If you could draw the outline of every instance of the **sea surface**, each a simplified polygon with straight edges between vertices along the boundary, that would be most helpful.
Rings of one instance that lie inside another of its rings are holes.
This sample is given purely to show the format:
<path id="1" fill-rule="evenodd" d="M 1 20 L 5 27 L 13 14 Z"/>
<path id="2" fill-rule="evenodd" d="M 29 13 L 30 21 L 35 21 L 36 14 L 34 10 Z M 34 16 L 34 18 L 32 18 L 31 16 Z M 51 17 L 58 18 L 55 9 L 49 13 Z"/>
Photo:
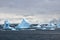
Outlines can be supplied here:
<path id="1" fill-rule="evenodd" d="M 60 31 L 47 31 L 35 30 L 21 30 L 19 31 L 0 31 L 0 40 L 60 40 Z"/>

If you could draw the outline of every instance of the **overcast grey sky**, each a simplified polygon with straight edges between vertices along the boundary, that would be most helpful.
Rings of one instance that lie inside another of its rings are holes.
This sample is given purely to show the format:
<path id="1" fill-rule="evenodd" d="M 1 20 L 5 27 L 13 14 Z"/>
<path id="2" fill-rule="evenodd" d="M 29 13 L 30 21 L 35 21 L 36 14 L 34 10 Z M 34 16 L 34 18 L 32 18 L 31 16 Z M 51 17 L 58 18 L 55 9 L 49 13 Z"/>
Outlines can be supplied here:
<path id="1" fill-rule="evenodd" d="M 13 14 L 11 13 L 17 14 L 30 15 L 35 15 L 46 14 L 50 15 L 48 14 L 56 14 L 54 15 L 58 14 L 59 16 L 60 12 L 60 0 L 0 0 L 0 13 L 9 13 Z"/>

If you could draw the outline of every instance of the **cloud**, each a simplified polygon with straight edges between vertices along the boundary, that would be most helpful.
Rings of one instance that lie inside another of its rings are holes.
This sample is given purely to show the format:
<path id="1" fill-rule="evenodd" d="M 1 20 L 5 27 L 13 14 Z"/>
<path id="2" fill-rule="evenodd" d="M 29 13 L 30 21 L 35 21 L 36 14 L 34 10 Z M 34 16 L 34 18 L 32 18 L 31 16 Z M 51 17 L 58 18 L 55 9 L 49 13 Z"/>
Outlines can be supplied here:
<path id="1" fill-rule="evenodd" d="M 60 0 L 0 0 L 0 12 L 9 13 L 24 14 L 28 15 L 26 14 L 30 15 L 34 14 L 33 15 L 37 14 L 37 15 L 41 14 L 45 14 L 56 13 L 54 12 L 58 13 L 59 12 L 60 14 Z M 21 10 L 22 10 L 22 11 L 21 12 Z"/>
<path id="2" fill-rule="evenodd" d="M 4 13 L 3 14 L 11 14 L 12 16 L 15 15 L 19 17 L 20 15 L 24 15 L 24 16 L 32 16 L 32 17 L 35 16 L 36 18 L 37 16 L 42 20 L 46 19 L 46 20 L 49 19 L 49 20 L 53 18 L 60 18 L 60 0 L 0 0 L 0 14 Z M 10 15 L 9 17 L 11 17 Z M 12 15 L 12 14 L 14 14 Z M 7 17 L 5 16 L 5 17 Z M 19 16 L 18 15 L 19 15 Z M 14 17 L 15 17 L 15 16 Z"/>

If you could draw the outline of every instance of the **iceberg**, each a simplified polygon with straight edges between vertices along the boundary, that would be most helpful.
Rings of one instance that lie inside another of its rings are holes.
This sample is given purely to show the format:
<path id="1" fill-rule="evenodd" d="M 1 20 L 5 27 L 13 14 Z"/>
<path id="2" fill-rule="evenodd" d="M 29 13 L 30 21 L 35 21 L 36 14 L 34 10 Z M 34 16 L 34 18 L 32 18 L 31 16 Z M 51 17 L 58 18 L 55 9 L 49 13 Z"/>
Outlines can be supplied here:
<path id="1" fill-rule="evenodd" d="M 5 20 L 3 29 L 8 30 L 17 30 L 14 28 L 9 26 L 10 24 L 8 20 Z"/>
<path id="2" fill-rule="evenodd" d="M 17 24 L 19 25 L 15 27 L 18 29 L 23 29 L 21 28 L 25 29 L 23 28 L 29 28 L 30 26 L 30 22 L 29 24 L 28 20 L 25 19 L 27 18 L 23 18 L 20 24 Z"/>
<path id="3" fill-rule="evenodd" d="M 7 29 L 10 28 L 8 29 L 12 28 L 8 25 L 10 24 L 8 20 L 6 20 L 4 21 L 4 25 L 3 29 Z"/>
<path id="4" fill-rule="evenodd" d="M 55 30 L 56 26 L 54 23 L 50 23 L 51 24 L 47 24 L 49 25 L 47 26 L 49 30 L 50 27 L 50 30 Z"/>

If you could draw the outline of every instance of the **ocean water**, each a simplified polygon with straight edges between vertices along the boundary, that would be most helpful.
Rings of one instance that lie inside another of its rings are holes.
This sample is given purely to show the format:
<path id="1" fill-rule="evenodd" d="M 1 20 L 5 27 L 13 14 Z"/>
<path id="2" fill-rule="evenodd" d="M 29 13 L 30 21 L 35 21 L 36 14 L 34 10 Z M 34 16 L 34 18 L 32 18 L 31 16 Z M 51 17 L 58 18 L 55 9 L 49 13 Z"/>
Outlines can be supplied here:
<path id="1" fill-rule="evenodd" d="M 38 30 L 34 31 L 26 30 L 23 30 L 19 31 L 0 31 L 0 40 L 60 40 L 60 32 L 52 31 L 48 32 L 50 31 L 40 31 Z"/>

